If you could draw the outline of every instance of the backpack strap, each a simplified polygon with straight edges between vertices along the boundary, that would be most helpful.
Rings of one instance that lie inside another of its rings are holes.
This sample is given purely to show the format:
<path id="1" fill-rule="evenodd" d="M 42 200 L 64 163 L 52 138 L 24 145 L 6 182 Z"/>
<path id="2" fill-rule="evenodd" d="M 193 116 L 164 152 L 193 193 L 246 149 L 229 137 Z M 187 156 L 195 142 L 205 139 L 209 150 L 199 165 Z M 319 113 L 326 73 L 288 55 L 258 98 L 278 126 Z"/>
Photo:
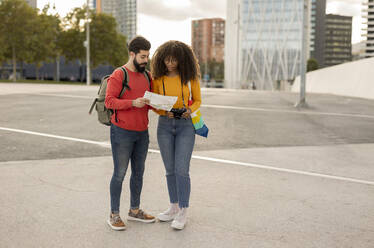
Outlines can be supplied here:
<path id="1" fill-rule="evenodd" d="M 151 78 L 148 71 L 146 69 L 143 73 L 148 82 L 150 91 L 151 91 Z"/>
<path id="2" fill-rule="evenodd" d="M 90 108 L 89 113 L 90 114 L 91 114 L 94 107 L 98 99 L 99 98 L 95 98 Z"/>
<path id="3" fill-rule="evenodd" d="M 120 68 L 123 72 L 124 75 L 122 83 L 122 89 L 120 93 L 119 98 L 121 98 L 125 92 L 127 90 L 125 89 L 131 90 L 131 89 L 128 84 L 128 78 L 129 78 L 128 74 L 127 69 L 121 66 Z M 117 110 L 114 111 L 115 117 L 115 121 L 118 122 L 117 115 Z"/>
<path id="4" fill-rule="evenodd" d="M 127 70 L 123 67 L 120 67 L 120 68 L 123 72 L 124 73 L 124 77 L 122 83 L 122 89 L 120 93 L 119 98 L 121 98 L 125 92 L 127 90 L 125 89 L 131 90 L 131 89 L 128 84 L 128 74 Z"/>

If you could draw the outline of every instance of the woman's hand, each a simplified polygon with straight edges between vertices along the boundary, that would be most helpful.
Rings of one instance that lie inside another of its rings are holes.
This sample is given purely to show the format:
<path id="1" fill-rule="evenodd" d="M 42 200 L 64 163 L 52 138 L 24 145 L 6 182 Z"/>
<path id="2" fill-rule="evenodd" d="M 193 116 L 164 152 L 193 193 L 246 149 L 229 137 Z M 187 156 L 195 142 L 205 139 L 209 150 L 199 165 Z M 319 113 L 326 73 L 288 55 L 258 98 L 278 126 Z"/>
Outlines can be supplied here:
<path id="1" fill-rule="evenodd" d="M 185 111 L 182 115 L 182 118 L 189 119 L 191 115 L 191 109 L 189 108 L 187 108 L 186 113 Z"/>
<path id="2" fill-rule="evenodd" d="M 166 111 L 166 116 L 169 118 L 174 118 L 174 114 L 171 112 L 170 111 Z"/>

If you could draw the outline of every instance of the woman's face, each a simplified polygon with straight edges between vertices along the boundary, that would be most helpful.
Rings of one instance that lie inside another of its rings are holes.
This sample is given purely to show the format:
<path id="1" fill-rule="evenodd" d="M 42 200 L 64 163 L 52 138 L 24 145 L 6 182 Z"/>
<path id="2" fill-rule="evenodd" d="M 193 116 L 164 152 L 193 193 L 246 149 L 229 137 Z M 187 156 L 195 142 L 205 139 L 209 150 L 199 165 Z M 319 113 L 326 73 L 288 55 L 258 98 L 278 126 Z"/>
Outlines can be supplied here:
<path id="1" fill-rule="evenodd" d="M 178 64 L 178 60 L 177 62 L 176 58 L 170 57 L 166 57 L 164 61 L 165 65 L 167 68 L 169 72 L 173 72 L 177 70 Z"/>

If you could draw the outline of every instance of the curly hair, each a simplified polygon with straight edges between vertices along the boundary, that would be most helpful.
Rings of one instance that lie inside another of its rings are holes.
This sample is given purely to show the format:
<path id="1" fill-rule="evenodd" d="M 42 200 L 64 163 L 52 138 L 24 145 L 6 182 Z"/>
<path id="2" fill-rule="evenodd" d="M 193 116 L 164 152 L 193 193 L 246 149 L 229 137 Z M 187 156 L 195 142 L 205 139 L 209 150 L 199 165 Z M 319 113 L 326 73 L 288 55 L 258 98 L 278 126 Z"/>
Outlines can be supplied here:
<path id="1" fill-rule="evenodd" d="M 177 69 L 179 73 L 182 83 L 187 84 L 191 80 L 198 80 L 200 77 L 200 68 L 194 53 L 191 48 L 191 47 L 180 41 L 171 40 L 171 41 L 166 42 L 156 49 L 151 61 L 151 71 L 153 79 L 157 79 L 160 78 L 168 73 L 168 70 L 164 62 L 164 60 L 170 57 L 176 59 L 178 63 Z"/>

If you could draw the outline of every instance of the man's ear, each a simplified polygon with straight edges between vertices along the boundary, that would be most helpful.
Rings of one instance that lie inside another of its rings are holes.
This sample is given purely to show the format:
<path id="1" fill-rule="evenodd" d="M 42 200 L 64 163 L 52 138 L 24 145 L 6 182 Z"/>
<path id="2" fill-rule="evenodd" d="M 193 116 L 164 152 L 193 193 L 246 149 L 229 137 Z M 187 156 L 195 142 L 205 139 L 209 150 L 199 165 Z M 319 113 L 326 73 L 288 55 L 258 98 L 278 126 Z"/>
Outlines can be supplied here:
<path id="1" fill-rule="evenodd" d="M 130 58 L 134 59 L 136 55 L 134 52 L 130 51 L 129 55 L 130 57 Z"/>

